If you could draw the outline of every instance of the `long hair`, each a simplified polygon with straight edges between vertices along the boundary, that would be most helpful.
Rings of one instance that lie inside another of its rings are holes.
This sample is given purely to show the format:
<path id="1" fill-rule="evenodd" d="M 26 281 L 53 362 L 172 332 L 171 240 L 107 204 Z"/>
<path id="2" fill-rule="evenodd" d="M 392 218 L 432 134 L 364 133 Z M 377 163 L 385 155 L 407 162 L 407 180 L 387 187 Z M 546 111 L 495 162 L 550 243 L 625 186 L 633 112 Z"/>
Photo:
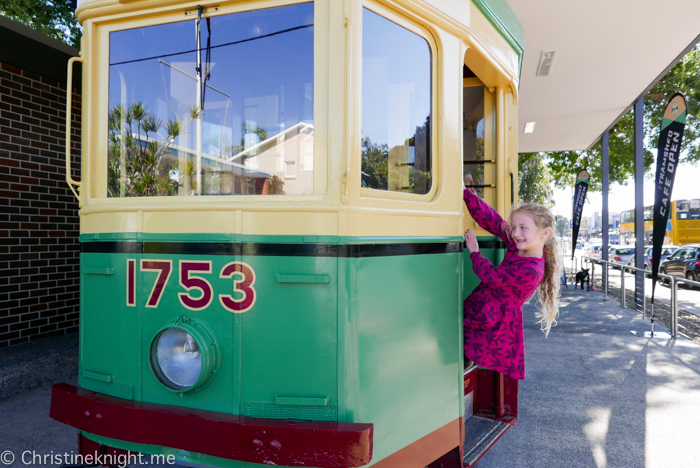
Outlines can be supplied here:
<path id="1" fill-rule="evenodd" d="M 538 299 L 542 316 L 538 322 L 547 337 L 552 326 L 556 325 L 556 321 L 559 311 L 558 305 L 560 293 L 561 278 L 563 266 L 559 244 L 554 235 L 556 221 L 550 210 L 544 206 L 539 204 L 527 203 L 512 210 L 509 219 L 509 224 L 512 225 L 513 216 L 517 213 L 525 214 L 531 217 L 538 228 L 543 229 L 550 228 L 550 234 L 545 243 L 544 248 L 545 265 L 543 278 L 537 288 Z"/>

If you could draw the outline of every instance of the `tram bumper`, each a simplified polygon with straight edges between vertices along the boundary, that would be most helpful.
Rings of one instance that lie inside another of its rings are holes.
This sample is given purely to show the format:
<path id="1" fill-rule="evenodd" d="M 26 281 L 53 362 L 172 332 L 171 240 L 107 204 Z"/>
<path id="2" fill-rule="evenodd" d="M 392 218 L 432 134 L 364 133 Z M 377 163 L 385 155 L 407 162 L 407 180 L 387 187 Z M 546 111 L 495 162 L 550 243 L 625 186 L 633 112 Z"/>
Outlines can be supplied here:
<path id="1" fill-rule="evenodd" d="M 295 421 L 253 418 L 182 407 L 129 401 L 89 391 L 64 383 L 52 386 L 50 418 L 91 434 L 134 443 L 162 446 L 233 460 L 264 464 L 337 468 L 363 466 L 371 461 L 373 444 L 373 424 Z"/>

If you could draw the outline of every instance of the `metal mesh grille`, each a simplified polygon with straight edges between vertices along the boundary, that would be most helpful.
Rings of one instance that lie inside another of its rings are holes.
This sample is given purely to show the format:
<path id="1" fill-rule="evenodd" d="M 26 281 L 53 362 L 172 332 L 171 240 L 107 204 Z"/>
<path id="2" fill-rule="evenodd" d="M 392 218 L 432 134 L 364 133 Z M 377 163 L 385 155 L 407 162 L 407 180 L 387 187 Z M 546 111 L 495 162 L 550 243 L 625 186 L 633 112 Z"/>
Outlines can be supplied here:
<path id="1" fill-rule="evenodd" d="M 128 400 L 133 400 L 133 387 L 134 386 L 116 383 L 107 383 L 86 379 L 80 384 L 81 388 L 92 391 Z"/>
<path id="2" fill-rule="evenodd" d="M 337 405 L 319 406 L 310 406 L 280 405 L 270 402 L 244 402 L 242 405 L 242 415 L 252 417 L 274 419 L 287 419 L 317 421 L 337 421 Z"/>

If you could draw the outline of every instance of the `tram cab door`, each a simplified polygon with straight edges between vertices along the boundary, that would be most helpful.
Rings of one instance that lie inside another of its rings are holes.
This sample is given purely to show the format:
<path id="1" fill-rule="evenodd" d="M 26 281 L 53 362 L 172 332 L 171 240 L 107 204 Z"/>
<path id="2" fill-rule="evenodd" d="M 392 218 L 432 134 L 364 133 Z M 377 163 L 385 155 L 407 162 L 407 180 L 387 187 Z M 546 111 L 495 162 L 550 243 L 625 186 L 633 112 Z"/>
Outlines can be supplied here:
<path id="1" fill-rule="evenodd" d="M 463 176 L 465 185 L 467 185 L 467 175 L 471 175 L 477 194 L 491 206 L 495 206 L 496 198 L 496 171 L 495 130 L 496 117 L 495 104 L 495 96 L 465 64 L 463 72 Z M 494 264 L 500 263 L 502 256 L 497 248 L 499 244 L 495 236 L 480 228 L 471 217 L 465 205 L 463 205 L 465 217 L 465 230 L 471 228 L 476 234 L 480 244 L 480 252 Z M 464 275 L 464 300 L 470 294 L 479 282 L 472 268 L 469 253 L 465 248 Z"/>
<path id="2" fill-rule="evenodd" d="M 464 426 L 463 467 L 473 466 L 514 423 L 517 418 L 517 381 L 494 371 L 474 366 L 464 371 Z M 465 64 L 463 75 L 463 173 L 465 185 L 470 185 L 476 189 L 478 195 L 491 206 L 496 206 L 496 115 L 495 96 Z M 503 259 L 503 244 L 492 234 L 480 228 L 471 217 L 465 205 L 465 229 L 473 228 L 479 241 L 480 252 L 496 266 Z M 464 299 L 470 294 L 479 282 L 473 270 L 469 253 L 465 248 L 464 253 Z M 474 184 L 467 184 L 467 175 L 471 175 Z"/>

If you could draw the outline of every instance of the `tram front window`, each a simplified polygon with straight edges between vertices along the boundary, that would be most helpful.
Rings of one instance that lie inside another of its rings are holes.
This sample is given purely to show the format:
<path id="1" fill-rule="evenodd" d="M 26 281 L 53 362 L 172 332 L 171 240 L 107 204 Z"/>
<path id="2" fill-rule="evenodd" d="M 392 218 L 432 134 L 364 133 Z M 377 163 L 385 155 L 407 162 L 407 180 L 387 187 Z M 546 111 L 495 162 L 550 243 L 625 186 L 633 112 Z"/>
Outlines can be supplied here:
<path id="1" fill-rule="evenodd" d="M 362 187 L 389 191 L 424 194 L 430 191 L 432 181 L 431 158 L 431 52 L 428 43 L 424 38 L 365 8 L 363 12 L 362 83 L 362 178 Z"/>
<path id="2" fill-rule="evenodd" d="M 314 193 L 313 43 L 314 35 L 314 3 L 285 6 L 112 32 L 110 36 L 108 158 L 107 197 L 272 194 L 302 195 Z"/>

